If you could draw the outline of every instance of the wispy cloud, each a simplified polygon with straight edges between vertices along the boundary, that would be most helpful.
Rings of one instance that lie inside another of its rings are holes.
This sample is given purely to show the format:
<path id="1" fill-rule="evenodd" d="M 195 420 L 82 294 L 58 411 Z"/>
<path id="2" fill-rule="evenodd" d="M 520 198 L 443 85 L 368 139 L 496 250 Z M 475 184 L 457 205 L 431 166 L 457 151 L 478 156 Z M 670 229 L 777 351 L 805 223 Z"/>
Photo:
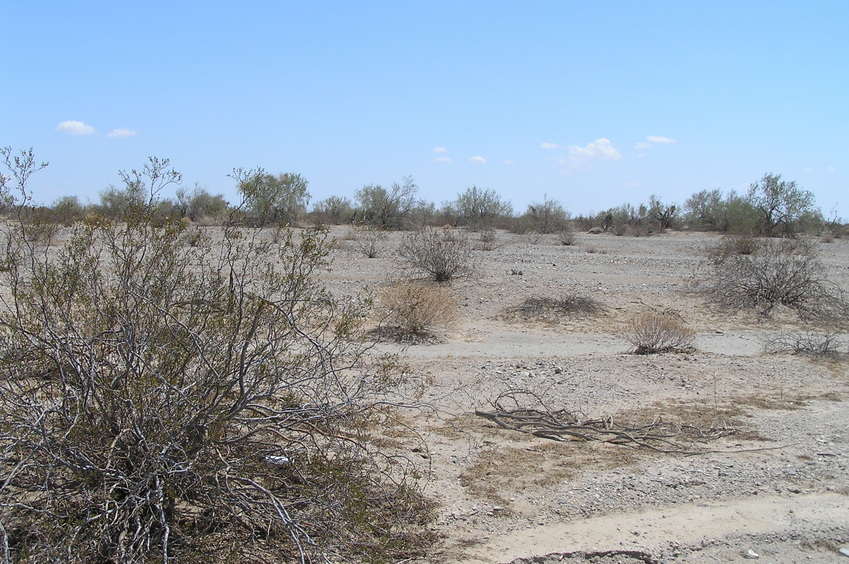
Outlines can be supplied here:
<path id="1" fill-rule="evenodd" d="M 84 122 L 71 120 L 67 121 L 63 121 L 56 126 L 55 130 L 59 132 L 75 135 L 89 135 L 95 133 L 95 129 L 91 126 L 85 124 Z"/>
<path id="2" fill-rule="evenodd" d="M 543 142 L 540 144 L 540 148 L 547 149 L 555 149 L 559 148 L 559 145 L 555 143 L 551 142 Z"/>
<path id="3" fill-rule="evenodd" d="M 474 163 L 485 164 L 487 162 L 485 158 L 481 156 L 474 156 L 469 158 L 469 161 Z"/>
<path id="4" fill-rule="evenodd" d="M 136 131 L 124 128 L 118 128 L 108 132 L 107 136 L 111 138 L 118 137 L 131 137 L 136 135 L 137 133 Z"/>
<path id="5" fill-rule="evenodd" d="M 432 150 L 432 152 L 441 153 L 449 152 L 448 149 L 447 149 L 443 147 L 434 147 Z"/>
<path id="6" fill-rule="evenodd" d="M 434 162 L 441 163 L 449 163 L 453 162 L 453 159 L 449 157 L 438 157 L 434 159 Z"/>
<path id="7" fill-rule="evenodd" d="M 646 137 L 646 141 L 642 141 L 635 144 L 634 148 L 640 150 L 652 148 L 656 144 L 670 144 L 677 143 L 677 140 L 666 136 L 660 136 L 650 135 Z"/>
<path id="8" fill-rule="evenodd" d="M 515 163 L 515 161 L 508 159 L 503 161 L 503 164 L 508 165 L 514 165 Z"/>
<path id="9" fill-rule="evenodd" d="M 669 137 L 661 136 L 650 136 L 645 137 L 650 143 L 667 144 L 675 143 L 678 141 Z"/>

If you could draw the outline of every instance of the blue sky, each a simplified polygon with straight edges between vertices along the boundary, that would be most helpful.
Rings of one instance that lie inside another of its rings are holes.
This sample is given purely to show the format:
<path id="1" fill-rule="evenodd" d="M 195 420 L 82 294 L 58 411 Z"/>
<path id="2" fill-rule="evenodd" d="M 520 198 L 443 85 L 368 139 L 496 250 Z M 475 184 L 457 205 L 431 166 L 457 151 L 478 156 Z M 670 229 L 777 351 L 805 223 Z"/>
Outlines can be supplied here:
<path id="1" fill-rule="evenodd" d="M 0 90 L 0 145 L 33 150 L 51 165 L 30 181 L 36 199 L 48 203 L 68 193 L 93 202 L 107 185 L 119 183 L 118 171 L 141 167 L 149 156 L 168 157 L 190 187 L 197 183 L 234 201 L 236 187 L 227 175 L 236 167 L 262 167 L 271 173 L 298 172 L 309 181 L 313 202 L 331 195 L 351 196 L 365 184 L 387 185 L 412 175 L 422 198 L 441 204 L 472 185 L 495 190 L 520 210 L 548 194 L 576 214 L 597 211 L 628 202 L 636 204 L 656 193 L 664 202 L 680 202 L 701 189 L 742 190 L 770 171 L 813 191 L 823 212 L 849 216 L 849 8 L 848 1 L 478 1 L 139 2 L 6 0 L 2 12 L 3 86 Z"/>

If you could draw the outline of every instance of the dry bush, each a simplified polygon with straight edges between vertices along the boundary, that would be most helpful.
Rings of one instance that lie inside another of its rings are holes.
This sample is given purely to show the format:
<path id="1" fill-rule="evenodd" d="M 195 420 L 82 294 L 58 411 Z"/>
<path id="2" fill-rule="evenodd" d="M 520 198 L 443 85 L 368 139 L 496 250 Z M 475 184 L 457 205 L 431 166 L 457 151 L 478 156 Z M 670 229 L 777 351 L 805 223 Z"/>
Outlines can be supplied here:
<path id="1" fill-rule="evenodd" d="M 756 253 L 762 246 L 763 240 L 750 235 L 727 235 L 722 238 L 717 245 L 709 249 L 708 253 L 712 261 L 721 260 L 732 255 L 751 255 Z"/>
<path id="2" fill-rule="evenodd" d="M 716 247 L 708 251 L 708 259 L 703 269 L 707 278 L 707 288 L 714 300 L 725 308 L 734 310 L 753 309 L 763 315 L 770 314 L 778 305 L 789 308 L 804 318 L 837 319 L 846 317 L 849 307 L 840 288 L 828 281 L 825 276 L 825 267 L 818 261 L 813 244 L 809 241 L 796 239 L 775 239 L 758 241 L 748 254 L 741 254 L 734 242 L 742 239 L 724 240 Z M 747 242 L 745 249 L 750 249 Z"/>
<path id="3" fill-rule="evenodd" d="M 378 331 L 383 336 L 387 336 L 399 342 L 430 342 L 440 340 L 456 326 L 459 317 L 457 301 L 450 288 L 419 282 L 402 282 L 387 286 L 380 295 L 380 306 L 385 312 L 385 316 Z"/>
<path id="4" fill-rule="evenodd" d="M 436 282 L 449 282 L 455 278 L 468 274 L 473 270 L 473 248 L 466 231 L 450 229 L 436 229 L 426 228 L 409 233 L 404 236 L 398 252 L 412 268 L 425 274 Z"/>
<path id="5" fill-rule="evenodd" d="M 572 230 L 571 224 L 567 224 L 568 226 L 558 232 L 558 239 L 560 244 L 564 246 L 573 246 L 576 242 L 576 236 L 573 229 Z"/>
<path id="6" fill-rule="evenodd" d="M 497 246 L 497 235 L 495 230 L 485 228 L 480 230 L 478 240 L 477 249 L 484 251 L 493 251 Z"/>
<path id="7" fill-rule="evenodd" d="M 326 231 L 283 232 L 277 245 L 260 230 L 225 225 L 215 246 L 206 237 L 195 247 L 184 244 L 185 223 L 155 218 L 155 195 L 177 177 L 165 160 L 153 159 L 142 171 L 125 175 L 131 188 L 149 189 L 149 203 L 135 205 L 121 222 L 93 215 L 74 227 L 64 246 L 48 254 L 33 245 L 23 223 L 6 223 L 6 257 L 0 306 L 0 552 L 3 561 L 38 562 L 260 561 L 269 562 L 401 559 L 420 552 L 429 537 L 427 505 L 412 477 L 413 463 L 380 451 L 370 436 L 396 388 L 384 370 L 369 364 L 361 329 L 369 311 L 367 300 L 337 300 L 320 284 L 315 273 L 329 266 L 330 242 Z"/>
<path id="8" fill-rule="evenodd" d="M 544 296 L 530 296 L 517 305 L 507 310 L 508 315 L 517 315 L 521 318 L 526 320 L 543 319 L 557 319 L 596 314 L 602 312 L 604 308 L 601 303 L 592 298 L 574 293 L 566 293 L 557 298 Z"/>
<path id="9" fill-rule="evenodd" d="M 383 229 L 368 225 L 355 227 L 353 232 L 357 248 L 362 254 L 368 258 L 376 258 L 384 252 L 387 246 L 388 233 Z"/>
<path id="10" fill-rule="evenodd" d="M 839 354 L 842 343 L 838 334 L 834 332 L 825 332 L 810 331 L 806 332 L 786 332 L 767 340 L 764 344 L 764 348 L 767 352 L 774 353 L 787 352 L 817 357 L 826 356 L 835 356 Z"/>
<path id="11" fill-rule="evenodd" d="M 635 315 L 627 324 L 623 332 L 623 336 L 634 348 L 632 352 L 636 354 L 652 354 L 687 350 L 691 347 L 695 334 L 682 320 L 676 313 L 667 311 L 661 312 L 649 311 Z"/>

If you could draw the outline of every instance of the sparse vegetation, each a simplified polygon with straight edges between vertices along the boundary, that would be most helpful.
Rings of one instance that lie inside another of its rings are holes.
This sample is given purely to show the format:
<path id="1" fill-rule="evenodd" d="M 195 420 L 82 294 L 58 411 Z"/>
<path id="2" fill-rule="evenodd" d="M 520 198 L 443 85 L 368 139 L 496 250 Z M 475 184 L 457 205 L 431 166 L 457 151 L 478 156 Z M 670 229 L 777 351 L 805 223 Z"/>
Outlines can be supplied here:
<path id="1" fill-rule="evenodd" d="M 395 341 L 417 343 L 439 340 L 455 327 L 459 316 L 456 298 L 448 287 L 421 282 L 401 282 L 386 286 L 380 296 L 380 306 L 384 313 L 378 331 L 381 336 L 387 336 Z"/>
<path id="2" fill-rule="evenodd" d="M 477 249 L 484 251 L 491 251 L 495 249 L 497 245 L 497 241 L 498 237 L 496 231 L 492 229 L 482 229 L 479 233 Z"/>
<path id="3" fill-rule="evenodd" d="M 801 354 L 816 357 L 832 357 L 839 354 L 842 341 L 838 333 L 826 331 L 808 331 L 806 332 L 785 332 L 766 341 L 764 347 L 767 352 L 774 353 L 789 352 L 795 354 Z"/>
<path id="4" fill-rule="evenodd" d="M 826 279 L 824 266 L 818 261 L 813 245 L 806 241 L 795 239 L 779 239 L 761 240 L 751 246 L 754 239 L 726 239 L 713 249 L 709 250 L 706 271 L 708 291 L 715 301 L 726 308 L 734 310 L 750 309 L 767 316 L 778 306 L 789 308 L 804 318 L 844 318 L 849 308 L 841 290 Z"/>
<path id="5" fill-rule="evenodd" d="M 575 293 L 565 293 L 559 297 L 537 296 L 530 296 L 521 303 L 507 310 L 508 315 L 516 315 L 525 320 L 559 320 L 565 318 L 597 314 L 604 310 L 603 305 L 593 298 Z"/>
<path id="6" fill-rule="evenodd" d="M 356 246 L 361 253 L 368 258 L 376 258 L 386 251 L 388 234 L 382 229 L 377 227 L 366 225 L 354 227 L 354 234 Z"/>
<path id="7" fill-rule="evenodd" d="M 648 311 L 637 314 L 628 321 L 623 331 L 623 336 L 633 347 L 632 353 L 641 355 L 683 351 L 690 348 L 694 339 L 695 333 L 686 325 L 678 314 L 670 311 Z"/>
<path id="8" fill-rule="evenodd" d="M 449 282 L 456 278 L 471 273 L 473 266 L 473 251 L 471 242 L 467 233 L 463 230 L 424 228 L 405 235 L 399 249 L 399 254 L 413 269 L 422 273 L 439 283 Z"/>

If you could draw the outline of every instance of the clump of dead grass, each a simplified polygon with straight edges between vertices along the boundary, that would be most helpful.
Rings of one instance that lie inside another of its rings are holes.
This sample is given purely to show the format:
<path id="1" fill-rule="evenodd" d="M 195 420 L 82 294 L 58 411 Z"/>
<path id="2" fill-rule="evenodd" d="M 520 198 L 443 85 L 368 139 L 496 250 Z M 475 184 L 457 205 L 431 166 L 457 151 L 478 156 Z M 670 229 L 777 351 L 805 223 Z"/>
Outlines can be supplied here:
<path id="1" fill-rule="evenodd" d="M 437 342 L 443 340 L 449 332 L 455 328 L 459 319 L 459 313 L 457 301 L 450 287 L 423 282 L 415 281 L 394 283 L 384 288 L 379 297 L 379 307 L 385 313 L 380 326 L 376 331 L 380 337 L 389 338 L 398 342 L 415 343 Z"/>
<path id="2" fill-rule="evenodd" d="M 628 321 L 622 333 L 623 337 L 633 346 L 632 353 L 641 355 L 683 351 L 690 350 L 695 336 L 694 331 L 688 327 L 677 313 L 670 311 L 648 311 L 637 314 Z"/>

